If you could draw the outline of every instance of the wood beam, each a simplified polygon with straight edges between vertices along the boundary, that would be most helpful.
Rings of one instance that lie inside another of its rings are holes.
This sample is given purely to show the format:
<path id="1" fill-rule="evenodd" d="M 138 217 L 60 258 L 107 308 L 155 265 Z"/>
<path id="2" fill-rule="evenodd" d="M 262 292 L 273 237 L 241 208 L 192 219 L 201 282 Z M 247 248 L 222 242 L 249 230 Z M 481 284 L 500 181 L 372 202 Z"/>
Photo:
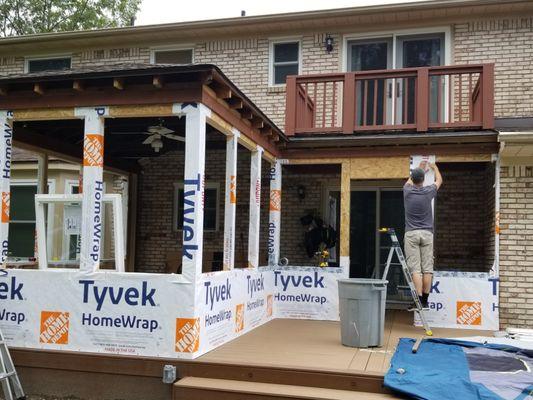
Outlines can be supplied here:
<path id="1" fill-rule="evenodd" d="M 244 106 L 244 104 L 242 100 L 238 99 L 230 99 L 232 100 L 228 101 L 229 107 L 232 109 L 242 109 Z"/>
<path id="2" fill-rule="evenodd" d="M 254 117 L 252 120 L 252 127 L 258 129 L 260 129 L 264 127 L 264 123 L 262 119 L 259 117 Z"/>
<path id="3" fill-rule="evenodd" d="M 35 83 L 34 86 L 33 90 L 36 94 L 43 95 L 44 95 L 45 91 L 44 84 L 40 83 Z"/>
<path id="4" fill-rule="evenodd" d="M 73 90 L 80 92 L 82 92 L 84 89 L 84 82 L 80 80 L 77 80 L 73 81 Z"/>
<path id="5" fill-rule="evenodd" d="M 153 86 L 159 89 L 163 88 L 164 84 L 164 77 L 160 76 L 154 76 L 152 80 Z"/>
<path id="6" fill-rule="evenodd" d="M 123 90 L 124 88 L 124 80 L 121 78 L 114 78 L 113 81 L 113 87 L 118 90 Z"/>
<path id="7" fill-rule="evenodd" d="M 215 93 L 217 97 L 225 100 L 230 99 L 231 99 L 233 94 L 230 88 L 227 87 L 215 81 L 213 81 L 209 86 Z"/>

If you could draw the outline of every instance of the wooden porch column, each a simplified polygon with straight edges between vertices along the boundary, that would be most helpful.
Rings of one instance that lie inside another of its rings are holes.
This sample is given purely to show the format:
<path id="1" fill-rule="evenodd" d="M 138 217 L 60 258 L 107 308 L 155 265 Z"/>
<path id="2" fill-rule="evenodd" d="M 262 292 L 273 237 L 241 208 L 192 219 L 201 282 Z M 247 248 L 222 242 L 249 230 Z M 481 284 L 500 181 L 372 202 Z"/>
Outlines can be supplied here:
<path id="1" fill-rule="evenodd" d="M 204 201 L 205 177 L 206 120 L 209 111 L 203 105 L 196 103 L 187 103 L 185 104 L 174 104 L 173 113 L 179 115 L 185 115 L 186 119 L 185 126 L 185 161 L 183 186 L 184 194 L 182 262 L 182 274 L 185 279 L 193 283 L 202 272 Z"/>
<path id="2" fill-rule="evenodd" d="M 281 212 L 281 191 L 282 167 L 280 162 L 277 158 L 271 165 L 270 176 L 270 191 L 269 214 L 268 245 L 268 262 L 269 266 L 278 266 L 280 255 L 280 234 Z"/>
<path id="3" fill-rule="evenodd" d="M 250 199 L 249 222 L 248 251 L 248 268 L 257 268 L 259 265 L 259 247 L 260 225 L 261 186 L 261 166 L 262 162 L 263 148 L 259 146 L 251 153 L 250 175 Z"/>
<path id="4" fill-rule="evenodd" d="M 0 223 L 0 240 L 2 248 L 1 259 L 1 263 L 0 267 L 4 267 L 7 260 L 8 252 L 8 241 L 10 213 L 10 176 L 12 153 L 12 143 L 13 131 L 12 124 L 13 112 L 0 109 L 0 128 L 2 132 L 2 136 L 0 140 L 0 188 L 2 205 Z"/>
<path id="5" fill-rule="evenodd" d="M 100 261 L 102 231 L 102 224 L 104 217 L 103 201 L 104 191 L 103 173 L 104 157 L 104 120 L 108 113 L 107 107 L 85 108 L 79 108 L 75 109 L 75 115 L 84 119 L 83 169 L 83 185 L 81 238 L 80 261 L 80 271 L 87 273 L 95 272 L 99 269 Z"/>
<path id="6" fill-rule="evenodd" d="M 343 270 L 346 277 L 349 277 L 350 259 L 350 218 L 351 176 L 350 178 L 351 170 L 349 160 L 342 163 L 341 176 L 341 202 L 340 209 L 341 213 L 340 224 L 340 253 L 339 258 L 340 266 Z"/>
<path id="7" fill-rule="evenodd" d="M 239 131 L 232 129 L 233 134 L 226 137 L 226 166 L 225 191 L 224 233 L 223 270 L 230 270 L 234 268 L 235 259 L 234 255 L 235 251 L 235 231 L 236 209 L 237 162 L 238 139 L 240 135 Z"/>

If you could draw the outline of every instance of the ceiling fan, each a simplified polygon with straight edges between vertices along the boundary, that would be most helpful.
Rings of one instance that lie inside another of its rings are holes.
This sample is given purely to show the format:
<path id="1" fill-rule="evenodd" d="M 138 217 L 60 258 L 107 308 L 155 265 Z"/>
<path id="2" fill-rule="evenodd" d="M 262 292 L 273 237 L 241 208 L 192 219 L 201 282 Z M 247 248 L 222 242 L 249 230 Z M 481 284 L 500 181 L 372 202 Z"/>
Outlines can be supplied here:
<path id="1" fill-rule="evenodd" d="M 185 142 L 185 138 L 183 136 L 175 135 L 173 130 L 170 129 L 163 126 L 163 121 L 160 121 L 159 125 L 149 126 L 146 131 L 140 132 L 113 132 L 113 134 L 127 134 L 125 135 L 139 134 L 150 135 L 141 143 L 150 145 L 157 154 L 163 146 L 163 142 L 162 138 L 165 138 L 178 141 Z"/>

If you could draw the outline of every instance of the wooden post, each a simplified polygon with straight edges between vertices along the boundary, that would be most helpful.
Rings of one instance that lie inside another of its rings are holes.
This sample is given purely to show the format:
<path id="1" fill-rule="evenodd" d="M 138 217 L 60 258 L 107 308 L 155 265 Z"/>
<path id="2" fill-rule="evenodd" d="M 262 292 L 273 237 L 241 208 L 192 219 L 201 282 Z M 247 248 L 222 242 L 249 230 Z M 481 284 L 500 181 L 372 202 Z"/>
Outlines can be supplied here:
<path id="1" fill-rule="evenodd" d="M 2 136 L 0 140 L 0 179 L 1 203 L 0 232 L 0 240 L 2 248 L 0 268 L 4 267 L 7 260 L 8 252 L 8 239 L 9 231 L 10 209 L 10 177 L 11 171 L 12 149 L 13 131 L 12 124 L 13 112 L 1 109 L 0 114 L 0 128 L 2 132 Z"/>
<path id="2" fill-rule="evenodd" d="M 256 150 L 252 152 L 251 156 L 250 173 L 250 198 L 249 221 L 248 252 L 248 268 L 257 268 L 259 264 L 259 253 L 260 221 L 261 189 L 261 169 L 263 150 L 259 145 Z"/>
<path id="3" fill-rule="evenodd" d="M 350 179 L 351 170 L 350 161 L 348 160 L 342 163 L 341 172 L 341 203 L 340 208 L 341 212 L 340 225 L 340 248 L 339 263 L 345 277 L 349 277 L 350 263 L 350 219 L 351 185 L 351 177 Z"/>
<path id="4" fill-rule="evenodd" d="M 269 214 L 268 243 L 268 262 L 269 266 L 279 266 L 280 248 L 280 235 L 281 213 L 281 197 L 282 193 L 281 189 L 282 169 L 280 161 L 276 159 L 271 165 L 270 174 L 270 191 Z"/>
<path id="5" fill-rule="evenodd" d="M 130 172 L 128 180 L 128 205 L 127 209 L 128 219 L 126 226 L 126 235 L 127 239 L 126 248 L 126 272 L 134 272 L 135 268 L 136 244 L 136 229 L 137 215 L 138 193 L 138 175 Z"/>
<path id="6" fill-rule="evenodd" d="M 237 165 L 237 161 L 238 139 L 240 135 L 239 131 L 233 129 L 233 135 L 227 136 L 226 147 L 226 166 L 225 189 L 225 202 L 224 225 L 223 270 L 230 270 L 234 268 L 235 258 L 235 237 L 236 205 Z"/>
<path id="7" fill-rule="evenodd" d="M 297 93 L 296 76 L 288 76 L 286 82 L 286 102 L 285 125 L 285 135 L 294 135 L 295 133 L 298 109 L 297 108 Z"/>
<path id="8" fill-rule="evenodd" d="M 356 100 L 355 77 L 355 73 L 346 73 L 345 75 L 343 97 L 343 133 L 347 134 L 351 134 L 354 132 L 355 118 Z"/>
<path id="9" fill-rule="evenodd" d="M 104 119 L 108 114 L 108 107 L 88 107 L 75 109 L 75 115 L 84 119 L 83 169 L 82 225 L 81 230 L 80 271 L 89 273 L 99 270 L 100 261 L 102 230 L 104 215 L 103 203 L 104 189 L 103 175 L 104 155 Z"/>
<path id="10" fill-rule="evenodd" d="M 416 110 L 416 123 L 418 132 L 427 132 L 429 124 L 429 71 L 428 67 L 422 67 L 418 69 L 417 79 Z"/>
<path id="11" fill-rule="evenodd" d="M 48 194 L 48 155 L 45 153 L 38 153 L 37 156 L 38 163 L 37 180 L 37 194 Z M 35 257 L 38 258 L 38 249 L 39 243 L 46 243 L 47 255 L 51 256 L 53 249 L 53 242 L 52 238 L 48 238 L 48 240 L 38 240 L 41 238 L 36 238 L 35 253 Z M 54 205 L 50 204 L 47 209 L 44 209 L 45 220 L 48 220 L 48 215 L 53 214 Z"/>
<path id="12" fill-rule="evenodd" d="M 483 94 L 482 103 L 482 123 L 483 129 L 494 129 L 494 64 L 483 64 L 482 81 L 482 96 Z"/>
<path id="13" fill-rule="evenodd" d="M 202 105 L 198 103 L 189 103 L 185 104 L 174 104 L 173 109 L 173 114 L 186 116 L 185 129 L 185 162 L 183 186 L 184 190 L 183 230 L 182 261 L 182 274 L 185 279 L 191 282 L 195 282 L 197 277 L 202 273 L 203 238 L 205 171 L 206 123 L 206 119 L 210 112 Z"/>

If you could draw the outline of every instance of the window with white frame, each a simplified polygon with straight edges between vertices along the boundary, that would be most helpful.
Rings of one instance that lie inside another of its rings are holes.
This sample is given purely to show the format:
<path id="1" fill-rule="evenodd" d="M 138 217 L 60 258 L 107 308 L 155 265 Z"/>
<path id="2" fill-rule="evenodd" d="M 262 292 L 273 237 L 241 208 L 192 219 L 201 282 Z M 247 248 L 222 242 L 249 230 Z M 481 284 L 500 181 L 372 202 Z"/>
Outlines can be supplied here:
<path id="1" fill-rule="evenodd" d="M 300 68 L 300 42 L 296 40 L 286 41 L 271 42 L 270 61 L 270 85 L 281 85 L 286 83 L 287 76 L 292 75 L 298 75 Z"/>
<path id="2" fill-rule="evenodd" d="M 48 71 L 67 70 L 71 68 L 71 56 L 56 56 L 58 57 L 28 58 L 26 60 L 26 72 L 30 73 Z"/>
<path id="3" fill-rule="evenodd" d="M 218 183 L 206 183 L 204 194 L 204 231 L 217 231 L 219 224 L 219 205 L 220 187 Z M 180 183 L 175 184 L 174 203 L 174 230 L 178 231 L 183 229 L 184 196 L 183 184 Z"/>
<path id="4" fill-rule="evenodd" d="M 193 48 L 182 48 L 180 49 L 168 49 L 152 50 L 152 63 L 159 64 L 173 64 L 184 65 L 193 63 Z"/>
<path id="5" fill-rule="evenodd" d="M 81 204 L 72 203 L 64 205 L 64 234 L 63 251 L 65 260 L 79 260 L 80 256 L 81 242 Z M 80 194 L 79 180 L 65 180 L 65 194 Z"/>

